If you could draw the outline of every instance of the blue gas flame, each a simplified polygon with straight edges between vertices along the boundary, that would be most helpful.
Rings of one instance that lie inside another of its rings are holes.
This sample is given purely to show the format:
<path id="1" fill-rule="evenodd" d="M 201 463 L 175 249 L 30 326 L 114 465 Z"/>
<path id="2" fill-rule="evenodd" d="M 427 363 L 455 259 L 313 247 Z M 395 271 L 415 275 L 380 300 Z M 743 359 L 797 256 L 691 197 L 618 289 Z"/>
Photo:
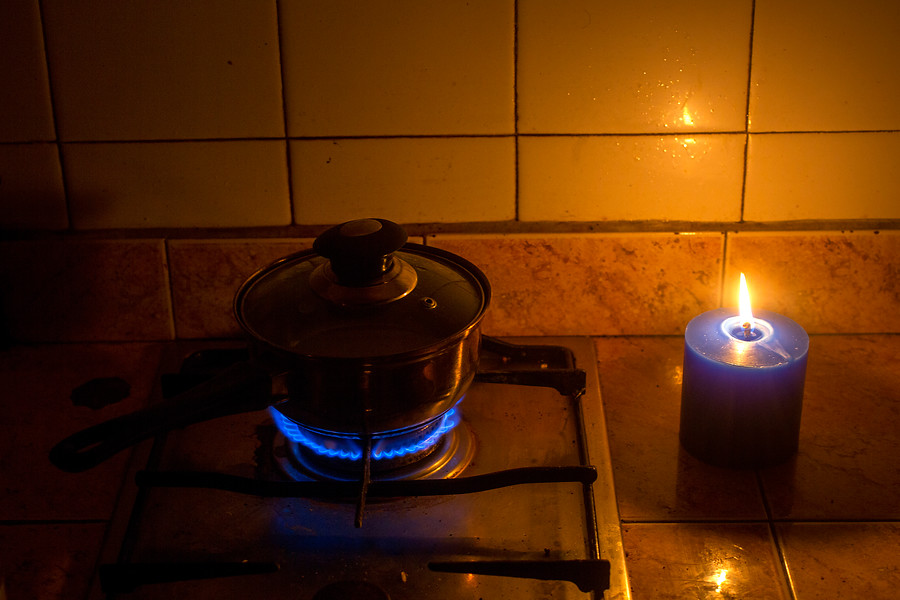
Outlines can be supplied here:
<path id="1" fill-rule="evenodd" d="M 315 453 L 322 456 L 352 461 L 358 461 L 363 457 L 360 438 L 337 435 L 323 435 L 311 432 L 285 416 L 274 407 L 270 407 L 270 411 L 280 431 L 291 441 L 301 444 Z M 460 414 L 455 406 L 441 416 L 441 424 L 426 438 L 411 444 L 402 434 L 393 436 L 390 432 L 374 436 L 375 447 L 372 452 L 372 460 L 391 459 L 422 451 L 436 444 L 442 436 L 454 428 L 460 421 Z"/>

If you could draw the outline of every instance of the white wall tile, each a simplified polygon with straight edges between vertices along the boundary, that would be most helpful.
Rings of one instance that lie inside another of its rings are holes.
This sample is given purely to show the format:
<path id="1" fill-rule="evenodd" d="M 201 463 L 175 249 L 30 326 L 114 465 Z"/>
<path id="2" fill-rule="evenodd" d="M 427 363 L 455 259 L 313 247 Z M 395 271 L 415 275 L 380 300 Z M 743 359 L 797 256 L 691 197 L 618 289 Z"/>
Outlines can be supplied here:
<path id="1" fill-rule="evenodd" d="M 0 141 L 14 142 L 35 141 L 45 141 L 54 139 L 53 120 L 38 0 L 15 0 L 0 3 L 0 116 Z"/>
<path id="2" fill-rule="evenodd" d="M 816 0 L 756 0 L 750 114 L 752 131 L 820 131 L 900 129 L 900 3 L 880 0 L 862 0 L 854 2 L 824 2 Z"/>
<path id="3" fill-rule="evenodd" d="M 513 1 L 467 2 L 460 0 L 346 0 L 282 1 L 280 7 L 288 128 L 291 136 L 504 134 L 513 133 L 513 43 L 514 21 Z"/>
<path id="4" fill-rule="evenodd" d="M 900 132 L 887 133 L 751 134 L 749 147 L 744 218 L 751 221 L 768 221 L 812 219 L 900 219 L 900 171 L 896 168 L 900 161 Z"/>
<path id="5" fill-rule="evenodd" d="M 290 142 L 296 223 L 305 224 L 329 224 L 365 217 L 377 216 L 403 223 L 495 221 L 513 219 L 515 212 L 515 147 L 513 138 L 411 138 L 342 140 L 299 140 Z"/>
<path id="6" fill-rule="evenodd" d="M 51 143 L 0 145 L 0 227 L 28 229 L 64 229 L 68 226 L 66 204 L 57 146 Z"/>
<path id="7" fill-rule="evenodd" d="M 751 0 L 720 2 L 715 0 L 608 2 L 600 0 L 568 0 L 560 2 L 519 2 L 517 95 L 520 133 L 652 133 L 700 131 L 740 131 L 744 129 L 751 14 Z"/>
<path id="8" fill-rule="evenodd" d="M 74 3 L 58 0 L 42 2 L 60 136 L 68 141 L 264 137 L 284 135 L 278 44 L 277 16 L 274 3 L 251 0 L 194 0 L 188 3 L 177 0 L 86 0 Z"/>
<path id="9" fill-rule="evenodd" d="M 219 142 L 104 143 L 66 144 L 64 150 L 72 224 L 77 229 L 108 228 L 183 227 L 240 227 L 290 224 L 290 214 L 284 141 L 225 141 Z"/>
<path id="10" fill-rule="evenodd" d="M 526 221 L 629 220 L 663 219 L 668 220 L 723 221 L 737 220 L 740 215 L 744 136 L 739 134 L 686 136 L 567 136 L 525 137 L 519 142 L 520 218 Z"/>
<path id="11" fill-rule="evenodd" d="M 233 227 L 329 223 L 375 213 L 407 223 L 526 221 L 756 221 L 900 218 L 895 169 L 900 131 L 900 4 L 867 0 L 854 4 L 761 0 L 611 3 L 595 0 L 465 2 L 461 0 L 288 0 L 272 1 L 82 0 L 25 0 L 0 4 L 0 129 L 0 226 L 30 228 Z M 751 132 L 745 194 L 741 199 L 748 84 L 750 88 L 750 122 Z M 54 141 L 54 108 L 67 159 L 60 164 L 51 145 L 21 143 Z M 836 131 L 862 132 L 809 137 L 804 131 Z M 156 140 L 159 144 L 106 143 Z"/>

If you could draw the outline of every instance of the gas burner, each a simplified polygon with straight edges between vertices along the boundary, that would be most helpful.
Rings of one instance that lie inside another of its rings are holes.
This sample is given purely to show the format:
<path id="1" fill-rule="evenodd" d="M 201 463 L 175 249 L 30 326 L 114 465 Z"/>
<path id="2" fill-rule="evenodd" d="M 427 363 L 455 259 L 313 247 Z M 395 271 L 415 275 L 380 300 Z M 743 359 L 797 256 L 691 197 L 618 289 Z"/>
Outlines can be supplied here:
<path id="1" fill-rule="evenodd" d="M 473 434 L 463 421 L 458 402 L 455 407 L 436 418 L 411 428 L 377 434 L 372 437 L 370 471 L 372 480 L 392 480 L 430 478 L 452 478 L 461 473 L 470 463 L 474 454 Z M 274 408 L 269 408 L 280 433 L 276 440 L 276 448 L 283 447 L 285 452 L 276 452 L 277 461 L 282 470 L 291 478 L 297 480 L 309 479 L 349 481 L 359 480 L 363 470 L 363 456 L 365 445 L 363 437 L 322 431 L 310 428 L 290 419 Z"/>
<path id="2" fill-rule="evenodd" d="M 246 413 L 176 429 L 134 449 L 128 478 L 138 484 L 123 486 L 101 559 L 120 572 L 101 571 L 90 598 L 108 598 L 101 586 L 113 583 L 131 598 L 198 597 L 234 600 L 259 597 L 348 598 L 551 598 L 601 598 L 608 587 L 614 597 L 628 589 L 596 373 L 576 369 L 574 358 L 596 370 L 594 344 L 588 337 L 559 339 L 571 346 L 515 346 L 484 338 L 476 379 L 455 411 L 392 435 L 349 440 L 287 421 L 279 414 Z M 166 352 L 162 368 L 173 375 L 162 380 L 159 395 L 174 389 L 180 393 L 237 361 L 248 361 L 246 349 L 237 354 L 202 343 L 183 341 Z M 186 362 L 182 357 L 190 349 L 199 350 Z M 280 433 L 271 418 L 287 428 Z"/>

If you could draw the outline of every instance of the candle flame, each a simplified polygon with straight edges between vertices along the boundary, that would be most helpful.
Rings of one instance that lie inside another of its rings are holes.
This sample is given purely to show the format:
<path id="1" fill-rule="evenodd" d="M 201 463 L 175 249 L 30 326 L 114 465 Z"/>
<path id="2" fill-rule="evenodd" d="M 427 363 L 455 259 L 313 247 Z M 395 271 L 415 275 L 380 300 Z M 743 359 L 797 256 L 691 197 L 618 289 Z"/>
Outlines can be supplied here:
<path id="1" fill-rule="evenodd" d="M 746 329 L 752 329 L 754 325 L 754 318 L 751 309 L 750 297 L 745 276 L 741 272 L 740 277 L 739 310 L 742 325 Z"/>

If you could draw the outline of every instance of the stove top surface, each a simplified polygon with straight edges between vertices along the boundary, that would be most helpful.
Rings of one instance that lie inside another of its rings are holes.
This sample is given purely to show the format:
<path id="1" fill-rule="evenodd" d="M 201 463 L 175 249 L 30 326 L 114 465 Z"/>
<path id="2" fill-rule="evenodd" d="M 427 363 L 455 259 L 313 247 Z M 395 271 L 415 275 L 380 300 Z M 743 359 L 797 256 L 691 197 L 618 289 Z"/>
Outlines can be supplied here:
<path id="1" fill-rule="evenodd" d="M 132 470 L 145 485 L 125 487 L 104 555 L 107 585 L 123 572 L 188 580 L 141 584 L 122 598 L 237 598 L 260 597 L 308 599 L 338 597 L 421 599 L 629 598 L 592 341 L 585 338 L 542 338 L 515 342 L 560 345 L 572 349 L 578 368 L 586 370 L 586 392 L 578 398 L 549 388 L 478 382 L 472 385 L 458 407 L 470 457 L 455 482 L 477 482 L 498 472 L 510 472 L 511 482 L 534 477 L 546 482 L 518 484 L 455 495 L 414 488 L 411 496 L 391 496 L 397 489 L 373 480 L 361 511 L 358 495 L 334 491 L 335 498 L 286 497 L 316 479 L 289 468 L 291 449 L 267 410 L 225 417 L 171 432 L 135 450 Z M 181 344 L 164 369 L 178 369 L 171 364 L 204 344 Z M 593 484 L 578 481 L 591 466 L 597 473 Z M 232 491 L 246 485 L 260 495 Z M 106 597 L 97 583 L 94 598 Z M 165 479 L 173 473 L 181 478 L 174 483 Z M 264 482 L 262 493 L 254 482 Z"/>

